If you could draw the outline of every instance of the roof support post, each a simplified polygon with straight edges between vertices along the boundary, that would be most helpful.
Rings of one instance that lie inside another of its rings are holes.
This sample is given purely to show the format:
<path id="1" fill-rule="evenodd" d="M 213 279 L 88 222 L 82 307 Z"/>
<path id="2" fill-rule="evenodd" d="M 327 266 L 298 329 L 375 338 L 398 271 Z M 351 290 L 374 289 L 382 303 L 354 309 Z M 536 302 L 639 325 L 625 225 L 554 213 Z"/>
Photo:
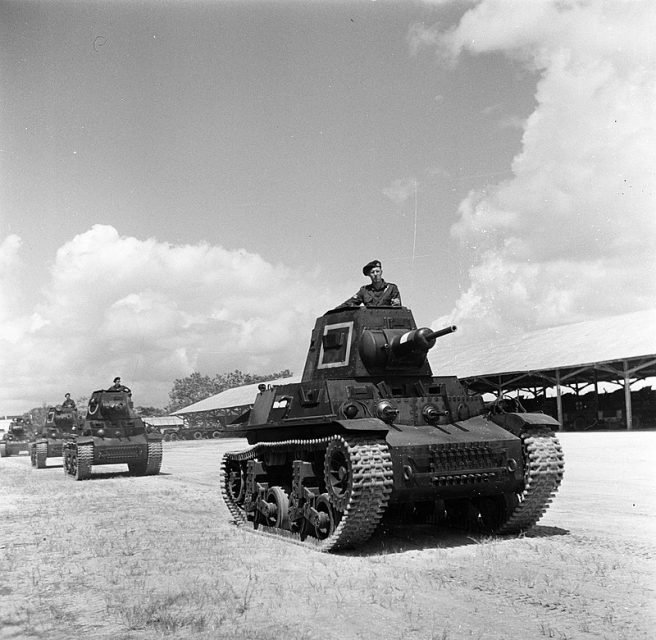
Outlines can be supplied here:
<path id="1" fill-rule="evenodd" d="M 557 368 L 555 372 L 556 376 L 555 380 L 556 384 L 556 395 L 557 413 L 557 417 L 559 424 L 559 431 L 562 431 L 564 427 L 563 416 L 562 401 L 561 397 L 560 374 L 560 370 Z"/>
<path id="2" fill-rule="evenodd" d="M 623 361 L 624 379 L 625 412 L 627 429 L 631 431 L 633 427 L 632 422 L 632 406 L 630 382 L 630 375 L 628 365 L 628 361 Z"/>

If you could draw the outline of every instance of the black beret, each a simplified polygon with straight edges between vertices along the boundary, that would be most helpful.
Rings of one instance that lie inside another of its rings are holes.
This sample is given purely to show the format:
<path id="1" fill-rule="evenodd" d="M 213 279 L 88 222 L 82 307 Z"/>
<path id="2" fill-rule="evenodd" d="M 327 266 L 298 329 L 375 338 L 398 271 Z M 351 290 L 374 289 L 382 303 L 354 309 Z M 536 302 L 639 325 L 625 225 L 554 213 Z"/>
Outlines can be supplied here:
<path id="1" fill-rule="evenodd" d="M 114 378 L 113 382 L 116 383 L 118 381 L 120 381 L 120 377 L 115 377 L 117 378 Z"/>
<path id="2" fill-rule="evenodd" d="M 371 270 L 376 267 L 381 268 L 381 263 L 377 260 L 373 260 L 368 263 L 364 266 L 362 270 L 364 275 L 368 276 Z"/>

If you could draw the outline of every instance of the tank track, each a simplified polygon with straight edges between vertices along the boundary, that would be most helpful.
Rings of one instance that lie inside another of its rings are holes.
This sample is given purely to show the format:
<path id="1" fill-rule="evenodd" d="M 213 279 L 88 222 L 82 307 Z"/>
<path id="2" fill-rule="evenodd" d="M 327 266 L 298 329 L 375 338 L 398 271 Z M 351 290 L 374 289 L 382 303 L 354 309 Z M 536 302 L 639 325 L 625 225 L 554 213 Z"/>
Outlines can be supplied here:
<path id="1" fill-rule="evenodd" d="M 40 442 L 35 444 L 34 449 L 34 466 L 39 469 L 42 469 L 46 467 L 47 451 L 48 447 L 47 443 Z"/>
<path id="2" fill-rule="evenodd" d="M 508 518 L 494 533 L 501 535 L 519 533 L 526 531 L 535 525 L 546 511 L 561 483 L 564 471 L 564 461 L 562 448 L 556 436 L 552 430 L 547 428 L 536 428 L 521 434 L 525 456 L 525 487 L 523 492 L 518 495 L 519 503 L 511 512 Z"/>
<path id="3" fill-rule="evenodd" d="M 83 480 L 88 479 L 91 475 L 91 469 L 93 462 L 94 453 L 92 444 L 85 444 L 81 445 L 75 444 L 71 444 L 64 448 L 62 455 L 64 473 L 76 480 Z"/>
<path id="4" fill-rule="evenodd" d="M 324 539 L 303 535 L 298 532 L 259 524 L 250 531 L 283 537 L 292 542 L 324 552 L 334 551 L 355 546 L 364 542 L 372 535 L 383 515 L 392 491 L 393 481 L 392 460 L 385 441 L 368 438 L 337 435 L 318 439 L 301 439 L 270 443 L 261 443 L 240 452 L 227 452 L 222 458 L 220 470 L 222 497 L 237 525 L 243 525 L 249 522 L 247 511 L 235 501 L 229 489 L 230 481 L 229 462 L 241 463 L 256 459 L 266 452 L 274 453 L 289 450 L 305 455 L 326 451 L 330 442 L 346 454 L 350 465 L 350 483 L 346 505 L 334 530 Z M 333 507 L 337 500 L 332 496 Z"/>
<path id="5" fill-rule="evenodd" d="M 161 441 L 148 441 L 148 452 L 147 465 L 145 475 L 155 475 L 159 474 L 161 466 L 163 449 Z"/>
<path id="6" fill-rule="evenodd" d="M 91 470 L 94 454 L 92 444 L 84 444 L 77 447 L 78 454 L 77 461 L 77 467 L 76 480 L 83 480 L 88 479 L 91 475 Z"/>

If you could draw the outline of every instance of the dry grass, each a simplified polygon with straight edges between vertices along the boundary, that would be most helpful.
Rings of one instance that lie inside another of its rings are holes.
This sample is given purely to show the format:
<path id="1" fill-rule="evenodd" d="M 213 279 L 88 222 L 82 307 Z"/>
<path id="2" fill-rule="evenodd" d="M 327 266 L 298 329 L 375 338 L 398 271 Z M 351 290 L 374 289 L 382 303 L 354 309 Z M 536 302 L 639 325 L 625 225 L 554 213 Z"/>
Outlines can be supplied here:
<path id="1" fill-rule="evenodd" d="M 584 527 L 567 507 L 582 500 L 574 485 L 566 486 L 535 534 L 517 538 L 471 537 L 419 526 L 411 530 L 388 524 L 363 548 L 350 553 L 327 555 L 264 536 L 250 534 L 231 525 L 219 497 L 217 483 L 219 452 L 235 446 L 234 442 L 167 443 L 161 476 L 130 478 L 122 466 L 97 468 L 91 481 L 75 482 L 65 478 L 61 468 L 33 470 L 26 455 L 0 462 L 2 537 L 0 544 L 0 589 L 2 624 L 0 638 L 195 639 L 248 638 L 254 640 L 367 639 L 371 638 L 439 640 L 529 638 L 639 640 L 653 637 L 654 558 L 649 537 L 655 520 L 634 519 L 630 535 L 606 535 L 603 524 L 609 513 L 591 512 Z M 569 433 L 563 436 L 566 458 Z M 635 534 L 642 525 L 645 537 Z"/>

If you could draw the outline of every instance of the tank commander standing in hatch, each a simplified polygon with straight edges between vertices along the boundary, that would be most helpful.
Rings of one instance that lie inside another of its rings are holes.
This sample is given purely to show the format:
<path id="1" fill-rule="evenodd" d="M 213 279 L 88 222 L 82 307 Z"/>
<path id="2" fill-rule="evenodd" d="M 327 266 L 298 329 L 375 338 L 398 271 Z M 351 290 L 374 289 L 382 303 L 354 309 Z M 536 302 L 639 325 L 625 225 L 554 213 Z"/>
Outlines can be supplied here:
<path id="1" fill-rule="evenodd" d="M 336 308 L 356 307 L 362 304 L 367 307 L 394 306 L 397 307 L 401 306 L 401 300 L 398 288 L 395 284 L 386 282 L 382 277 L 382 267 L 380 261 L 374 260 L 365 265 L 362 270 L 364 275 L 370 277 L 372 283 L 361 287 L 357 293 Z"/>
<path id="2" fill-rule="evenodd" d="M 113 391 L 126 392 L 131 393 L 130 389 L 127 387 L 121 384 L 121 378 L 119 377 L 115 377 L 113 381 L 114 385 L 107 390 L 108 391 Z"/>
<path id="3" fill-rule="evenodd" d="M 70 393 L 66 393 L 64 402 L 62 403 L 62 407 L 65 408 L 76 408 L 76 404 L 74 400 L 70 397 Z"/>

